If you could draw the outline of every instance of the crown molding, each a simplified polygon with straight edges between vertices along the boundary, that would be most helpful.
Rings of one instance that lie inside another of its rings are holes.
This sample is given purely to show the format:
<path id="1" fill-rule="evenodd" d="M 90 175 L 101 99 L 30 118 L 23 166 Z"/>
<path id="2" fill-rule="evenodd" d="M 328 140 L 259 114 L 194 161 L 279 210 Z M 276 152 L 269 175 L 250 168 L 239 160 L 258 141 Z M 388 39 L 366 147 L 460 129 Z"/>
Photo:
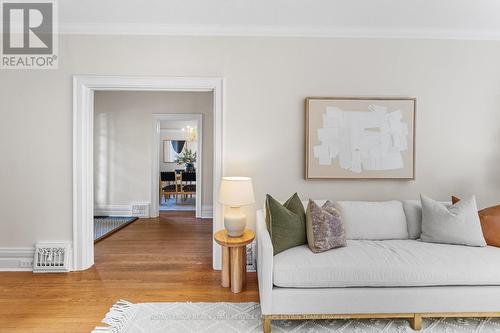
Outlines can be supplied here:
<path id="1" fill-rule="evenodd" d="M 234 36 L 245 37 L 296 37 L 319 38 L 358 38 L 409 39 L 441 39 L 464 40 L 500 40 L 500 30 L 477 30 L 423 29 L 394 29 L 361 27 L 353 28 L 331 27 L 295 26 L 249 26 L 237 25 L 233 26 L 227 25 L 176 25 L 148 23 L 59 23 L 59 30 L 60 34 L 75 35 L 153 35 L 176 36 L 213 36 L 230 37 Z"/>

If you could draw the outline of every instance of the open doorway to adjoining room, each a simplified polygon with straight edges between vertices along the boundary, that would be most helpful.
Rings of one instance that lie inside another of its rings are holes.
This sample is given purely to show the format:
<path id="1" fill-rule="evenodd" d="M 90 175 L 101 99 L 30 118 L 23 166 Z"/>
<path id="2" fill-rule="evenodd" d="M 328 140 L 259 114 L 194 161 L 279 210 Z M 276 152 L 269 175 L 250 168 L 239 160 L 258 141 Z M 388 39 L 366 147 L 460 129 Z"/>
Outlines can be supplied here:
<path id="1" fill-rule="evenodd" d="M 159 201 L 159 211 L 198 211 L 197 216 L 202 215 L 201 208 L 203 181 L 203 114 L 164 114 L 156 115 L 159 126 L 156 130 L 159 140 Z"/>
<path id="2" fill-rule="evenodd" d="M 98 241 L 134 222 L 137 218 L 146 219 L 159 216 L 160 211 L 190 211 L 195 218 L 212 218 L 213 168 L 213 134 L 213 96 L 213 92 L 127 91 L 97 91 L 94 97 L 94 160 L 94 241 Z M 204 160 L 209 161 L 205 167 Z M 208 133 L 204 135 L 204 128 Z"/>
<path id="3" fill-rule="evenodd" d="M 205 148 L 204 164 L 213 169 L 204 168 L 204 176 L 209 180 L 205 182 L 203 196 L 209 199 L 209 204 L 203 205 L 202 210 L 205 217 L 213 216 L 213 233 L 223 227 L 222 218 L 222 207 L 218 202 L 218 189 L 223 172 L 222 153 L 223 111 L 223 78 L 212 78 L 125 76 L 102 76 L 82 75 L 74 76 L 73 83 L 74 102 L 73 107 L 73 227 L 72 270 L 86 270 L 94 264 L 94 214 L 97 207 L 94 197 L 94 134 L 95 100 L 99 93 L 141 93 L 145 94 L 166 93 L 207 93 L 211 99 L 210 110 L 211 129 L 206 128 L 204 138 L 213 144 L 212 149 L 212 154 L 208 154 Z M 149 191 L 150 207 L 148 214 L 152 217 L 156 217 L 159 213 L 158 202 L 152 199 L 159 195 L 158 162 L 150 165 L 151 161 L 158 158 L 159 140 L 151 140 L 152 121 L 149 121 L 149 143 L 153 142 L 154 147 L 143 150 L 148 156 L 149 170 L 156 167 L 156 173 L 149 171 Z M 221 269 L 221 249 L 212 239 L 212 264 L 214 269 Z M 184 112 L 177 108 L 169 108 L 166 104 L 152 114 L 161 114 L 166 112 L 179 113 Z M 124 107 L 129 108 L 133 106 L 124 101 Z M 144 105 L 134 105 L 133 107 L 141 109 Z M 195 113 L 200 113 L 199 108 Z"/>

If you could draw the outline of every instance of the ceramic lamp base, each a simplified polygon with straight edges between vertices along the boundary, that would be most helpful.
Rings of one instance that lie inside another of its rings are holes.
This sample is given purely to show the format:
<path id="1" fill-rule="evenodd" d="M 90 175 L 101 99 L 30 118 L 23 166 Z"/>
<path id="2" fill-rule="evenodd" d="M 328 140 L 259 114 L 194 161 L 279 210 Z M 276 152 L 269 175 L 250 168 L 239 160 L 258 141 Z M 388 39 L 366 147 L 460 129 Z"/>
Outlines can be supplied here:
<path id="1" fill-rule="evenodd" d="M 226 231 L 227 229 L 228 236 L 233 237 L 239 237 L 243 235 L 246 225 L 246 216 L 241 212 L 240 207 L 229 207 L 225 213 L 224 220 L 224 224 Z"/>

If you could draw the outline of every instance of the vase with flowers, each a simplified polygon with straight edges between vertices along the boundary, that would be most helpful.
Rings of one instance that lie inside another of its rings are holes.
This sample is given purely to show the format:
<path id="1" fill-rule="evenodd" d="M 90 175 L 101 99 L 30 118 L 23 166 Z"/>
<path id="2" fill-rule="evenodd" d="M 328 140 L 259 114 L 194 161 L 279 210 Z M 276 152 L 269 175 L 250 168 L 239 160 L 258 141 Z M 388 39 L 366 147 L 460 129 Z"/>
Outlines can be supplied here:
<path id="1" fill-rule="evenodd" d="M 174 161 L 179 165 L 183 165 L 184 163 L 186 170 L 186 172 L 195 172 L 194 162 L 195 163 L 196 163 L 197 155 L 197 153 L 192 151 L 191 149 L 185 149 L 176 157 L 178 158 Z"/>

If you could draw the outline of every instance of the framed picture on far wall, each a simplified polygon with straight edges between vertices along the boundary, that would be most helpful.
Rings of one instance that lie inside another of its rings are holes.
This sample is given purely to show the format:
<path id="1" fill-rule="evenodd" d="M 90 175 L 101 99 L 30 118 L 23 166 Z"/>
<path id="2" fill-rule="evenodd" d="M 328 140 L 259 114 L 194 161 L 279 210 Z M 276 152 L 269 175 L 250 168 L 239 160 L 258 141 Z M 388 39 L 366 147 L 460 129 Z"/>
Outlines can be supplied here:
<path id="1" fill-rule="evenodd" d="M 182 152 L 182 151 L 185 147 L 185 141 L 183 140 L 163 140 L 163 162 L 166 163 L 174 163 L 178 156 L 178 154 Z"/>
<path id="2" fill-rule="evenodd" d="M 415 179 L 415 124 L 416 98 L 385 98 L 375 97 L 371 98 L 349 97 L 317 98 L 306 98 L 305 105 L 306 130 L 305 137 L 305 179 Z"/>

